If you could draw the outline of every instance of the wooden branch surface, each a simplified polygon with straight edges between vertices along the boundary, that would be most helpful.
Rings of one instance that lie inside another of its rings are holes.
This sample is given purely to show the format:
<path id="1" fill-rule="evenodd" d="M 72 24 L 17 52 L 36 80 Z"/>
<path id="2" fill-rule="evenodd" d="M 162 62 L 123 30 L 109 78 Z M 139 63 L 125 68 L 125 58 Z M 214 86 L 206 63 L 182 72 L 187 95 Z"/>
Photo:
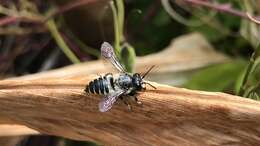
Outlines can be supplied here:
<path id="1" fill-rule="evenodd" d="M 133 111 L 129 112 L 124 104 L 119 101 L 115 104 L 110 112 L 102 113 L 98 111 L 98 103 L 102 97 L 83 93 L 86 83 L 98 76 L 86 76 L 88 77 L 73 78 L 34 80 L 8 80 L 0 81 L 0 117 L 6 117 L 14 123 L 25 125 L 46 134 L 56 135 L 81 140 L 91 140 L 102 144 L 109 145 L 115 144 L 122 145 L 246 145 L 256 145 L 260 143 L 260 103 L 255 101 L 231 95 L 220 93 L 197 91 L 171 87 L 154 83 L 158 90 L 154 90 L 149 88 L 138 96 L 143 103 L 143 108 L 133 104 Z"/>

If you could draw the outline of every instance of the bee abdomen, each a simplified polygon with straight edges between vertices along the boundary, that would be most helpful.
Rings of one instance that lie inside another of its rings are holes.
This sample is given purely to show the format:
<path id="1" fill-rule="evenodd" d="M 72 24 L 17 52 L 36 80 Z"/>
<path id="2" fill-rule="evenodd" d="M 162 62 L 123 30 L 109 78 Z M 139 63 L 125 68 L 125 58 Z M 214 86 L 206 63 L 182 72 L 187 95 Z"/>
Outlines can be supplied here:
<path id="1" fill-rule="evenodd" d="M 101 78 L 95 79 L 88 84 L 85 89 L 85 92 L 95 94 L 99 94 L 103 95 L 109 93 L 109 90 L 107 81 L 105 77 L 103 78 L 99 77 Z"/>

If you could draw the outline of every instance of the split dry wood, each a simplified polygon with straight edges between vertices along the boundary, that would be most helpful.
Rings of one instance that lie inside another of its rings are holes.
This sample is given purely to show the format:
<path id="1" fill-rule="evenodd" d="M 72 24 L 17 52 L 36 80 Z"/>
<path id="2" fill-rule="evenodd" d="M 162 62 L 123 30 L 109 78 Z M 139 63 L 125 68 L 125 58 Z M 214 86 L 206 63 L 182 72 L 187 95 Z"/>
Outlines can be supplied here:
<path id="1" fill-rule="evenodd" d="M 133 104 L 133 111 L 129 112 L 124 104 L 120 101 L 116 103 L 110 112 L 104 113 L 99 113 L 97 105 L 101 98 L 100 96 L 95 96 L 84 93 L 85 84 L 97 76 L 89 76 L 84 78 L 73 78 L 34 80 L 8 80 L 0 81 L 0 117 L 5 117 L 14 123 L 25 125 L 46 134 L 56 135 L 81 140 L 90 140 L 107 145 L 117 144 L 120 145 L 256 145 L 260 143 L 260 103 L 255 101 L 223 93 L 203 92 L 171 87 L 154 83 L 158 90 L 149 89 L 144 92 L 140 93 L 139 98 L 143 103 L 143 108 Z"/>
<path id="2" fill-rule="evenodd" d="M 1 128 L 0 137 L 18 136 L 23 135 L 39 134 L 40 133 L 35 130 L 29 129 L 28 127 L 20 125 L 10 125 L 10 123 L 8 124 L 0 124 L 0 130 Z M 0 141 L 0 145 L 2 146 L 1 143 Z"/>

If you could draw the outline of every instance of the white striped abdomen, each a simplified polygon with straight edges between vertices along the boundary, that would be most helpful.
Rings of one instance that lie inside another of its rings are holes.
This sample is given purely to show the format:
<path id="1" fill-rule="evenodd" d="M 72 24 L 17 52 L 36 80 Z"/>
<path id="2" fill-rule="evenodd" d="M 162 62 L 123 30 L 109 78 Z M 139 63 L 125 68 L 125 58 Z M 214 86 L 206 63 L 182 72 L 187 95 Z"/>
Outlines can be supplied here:
<path id="1" fill-rule="evenodd" d="M 115 89 L 115 85 L 113 75 L 110 73 L 106 74 L 105 76 L 101 77 L 98 78 L 93 80 L 92 82 L 91 80 L 87 86 L 86 85 L 85 92 L 94 94 L 105 95 L 114 91 Z"/>

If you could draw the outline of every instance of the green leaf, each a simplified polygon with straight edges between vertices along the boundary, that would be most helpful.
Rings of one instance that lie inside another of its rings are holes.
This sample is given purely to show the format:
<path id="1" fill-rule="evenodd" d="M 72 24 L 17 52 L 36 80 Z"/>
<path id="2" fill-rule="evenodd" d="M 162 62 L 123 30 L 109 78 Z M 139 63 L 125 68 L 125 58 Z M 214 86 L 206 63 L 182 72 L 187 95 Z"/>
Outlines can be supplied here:
<path id="1" fill-rule="evenodd" d="M 204 69 L 201 70 L 194 74 L 192 78 L 186 83 L 185 87 L 192 89 L 202 90 L 211 91 L 223 91 L 235 83 L 239 76 L 247 64 L 243 61 L 239 60 L 234 61 L 222 64 L 213 65 Z"/>
<path id="2" fill-rule="evenodd" d="M 255 58 L 260 57 L 260 39 L 259 37 L 259 42 L 255 50 Z"/>
<path id="3" fill-rule="evenodd" d="M 114 23 L 114 36 L 115 34 L 114 42 L 114 47 L 116 55 L 120 54 L 121 50 L 120 49 L 120 40 L 121 42 L 120 37 L 120 32 L 119 27 L 118 16 L 117 11 L 115 5 L 113 1 L 110 1 L 110 6 L 112 11 Z"/>
<path id="4" fill-rule="evenodd" d="M 254 88 L 258 88 L 258 87 L 260 83 L 260 56 L 257 57 L 257 52 L 259 47 L 258 47 L 251 57 L 249 63 L 243 73 L 239 80 L 238 80 L 236 88 L 236 94 L 241 96 L 248 97 L 251 93 L 250 94 L 252 86 Z M 250 92 L 246 92 L 249 91 L 250 91 Z M 252 92 L 254 92 L 253 90 Z"/>
<path id="5" fill-rule="evenodd" d="M 259 100 L 259 98 L 258 98 L 260 95 L 260 90 L 259 92 L 260 88 L 260 83 L 257 84 L 253 86 L 250 86 L 250 87 L 246 89 L 244 94 L 243 97 L 249 98 L 257 100 Z"/>
<path id="6" fill-rule="evenodd" d="M 124 65 L 126 70 L 129 72 L 133 72 L 133 70 L 135 62 L 135 58 L 136 56 L 134 48 L 128 44 L 127 43 L 123 49 L 122 48 L 121 57 L 121 61 L 122 61 Z"/>
<path id="7" fill-rule="evenodd" d="M 253 79 L 257 82 L 260 82 L 260 57 L 256 58 L 256 59 L 252 67 L 252 70 L 251 75 Z"/>
<path id="8" fill-rule="evenodd" d="M 243 83 L 245 76 L 245 74 L 246 70 L 242 71 L 239 75 L 237 80 L 236 81 L 234 89 L 236 91 L 234 91 L 236 95 L 239 95 L 239 93 L 241 89 L 242 85 L 243 87 Z"/>
<path id="9" fill-rule="evenodd" d="M 116 2 L 117 9 L 118 29 L 120 37 L 121 38 L 119 38 L 121 42 L 123 39 L 124 23 L 124 17 L 125 13 L 124 8 L 124 1 L 122 0 L 118 0 L 114 1 Z"/>

